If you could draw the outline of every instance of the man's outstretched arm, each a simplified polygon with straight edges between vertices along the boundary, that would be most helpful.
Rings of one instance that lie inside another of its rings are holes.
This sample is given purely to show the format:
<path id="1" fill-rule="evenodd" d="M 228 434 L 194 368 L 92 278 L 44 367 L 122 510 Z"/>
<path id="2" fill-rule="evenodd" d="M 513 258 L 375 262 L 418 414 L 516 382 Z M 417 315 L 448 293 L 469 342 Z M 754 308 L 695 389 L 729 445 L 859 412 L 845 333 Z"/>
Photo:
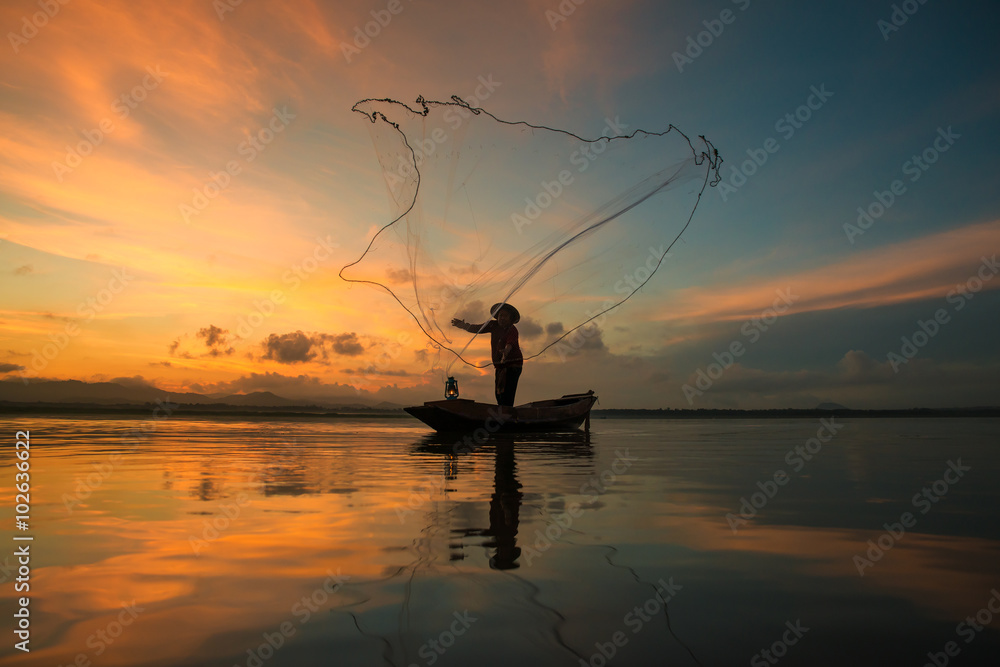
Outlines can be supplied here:
<path id="1" fill-rule="evenodd" d="M 485 323 L 481 324 L 470 324 L 461 319 L 453 318 L 451 324 L 456 327 L 473 333 L 486 333 L 483 330 L 486 325 Z"/>

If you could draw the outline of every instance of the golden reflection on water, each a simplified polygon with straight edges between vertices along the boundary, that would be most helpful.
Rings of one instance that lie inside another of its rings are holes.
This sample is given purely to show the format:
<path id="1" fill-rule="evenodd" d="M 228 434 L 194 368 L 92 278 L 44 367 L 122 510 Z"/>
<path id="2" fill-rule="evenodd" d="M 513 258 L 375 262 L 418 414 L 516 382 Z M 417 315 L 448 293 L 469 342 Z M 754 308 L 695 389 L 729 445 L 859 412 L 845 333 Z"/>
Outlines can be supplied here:
<path id="1" fill-rule="evenodd" d="M 670 607 L 713 606 L 711 598 L 697 598 L 697 577 L 747 578 L 794 590 L 796 577 L 822 581 L 822 591 L 838 589 L 908 601 L 927 618 L 950 622 L 967 616 L 974 593 L 997 586 L 998 542 L 993 539 L 910 532 L 860 580 L 851 560 L 875 534 L 873 530 L 756 522 L 733 534 L 724 518 L 729 500 L 746 491 L 694 484 L 680 452 L 637 430 L 629 439 L 587 434 L 503 439 L 471 454 L 454 454 L 451 441 L 401 424 L 273 424 L 174 420 L 129 453 L 105 477 L 101 471 L 126 423 L 42 420 L 33 462 L 32 652 L 27 656 L 2 647 L 2 664 L 63 665 L 82 654 L 96 665 L 177 664 L 247 664 L 248 652 L 285 623 L 296 632 L 268 664 L 302 664 L 333 649 L 352 659 L 425 663 L 426 639 L 462 609 L 481 615 L 468 631 L 478 639 L 457 643 L 441 661 L 449 664 L 513 646 L 563 662 L 589 657 L 593 643 L 621 625 L 622 613 L 650 596 L 650 587 L 665 572 L 688 572 L 688 587 Z M 633 647 L 689 660 L 686 643 L 696 655 L 714 650 L 699 628 L 685 625 L 683 614 L 674 623 L 683 636 L 671 639 L 664 628 L 637 637 Z M 609 477 L 620 445 L 648 463 Z M 115 630 L 127 603 L 141 610 L 112 642 L 99 633 Z M 5 486 L 2 503 L 8 519 L 14 496 Z M 3 587 L 4 609 L 15 606 L 10 585 Z M 604 475 L 605 487 L 585 486 Z"/>

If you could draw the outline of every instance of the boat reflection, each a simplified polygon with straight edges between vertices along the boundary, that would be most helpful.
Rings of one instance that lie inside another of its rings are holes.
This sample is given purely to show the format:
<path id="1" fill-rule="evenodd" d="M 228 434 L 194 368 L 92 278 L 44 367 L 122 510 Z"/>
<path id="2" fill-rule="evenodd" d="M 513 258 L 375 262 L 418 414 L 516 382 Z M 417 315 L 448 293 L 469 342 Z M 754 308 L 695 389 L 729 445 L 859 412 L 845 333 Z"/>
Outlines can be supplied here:
<path id="1" fill-rule="evenodd" d="M 494 435 L 473 452 L 463 452 L 454 436 L 436 434 L 427 436 L 414 446 L 413 454 L 423 456 L 443 456 L 446 468 L 445 477 L 449 480 L 457 479 L 462 458 L 492 452 L 494 466 L 493 491 L 490 497 L 488 530 L 472 526 L 450 528 L 451 535 L 461 538 L 449 544 L 451 561 L 464 559 L 464 541 L 469 538 L 482 537 L 488 538 L 478 545 L 489 549 L 489 569 L 503 571 L 519 569 L 522 550 L 517 543 L 520 515 L 526 494 L 518 478 L 517 453 L 533 458 L 532 464 L 545 459 L 567 462 L 584 462 L 584 469 L 575 471 L 590 476 L 594 471 L 594 453 L 589 430 L 563 433 Z M 540 608 L 553 614 L 552 637 L 565 650 L 582 662 L 588 662 L 590 656 L 583 655 L 566 641 L 562 631 L 568 617 L 556 608 L 545 606 L 535 598 L 538 589 L 526 579 L 517 577 L 525 586 L 526 597 Z M 661 604 L 667 632 L 697 666 L 702 664 L 690 646 L 681 639 L 673 629 L 667 604 Z M 649 585 L 656 594 L 660 593 L 653 584 L 646 582 L 631 566 L 615 564 L 610 556 L 619 553 L 616 547 L 607 544 L 605 559 L 613 568 L 626 571 L 636 583 Z M 450 516 L 449 521 L 461 521 L 462 516 L 449 513 L 435 513 L 434 517 Z M 535 498 L 539 494 L 528 493 Z"/>
<path id="2" fill-rule="evenodd" d="M 445 479 L 457 480 L 461 460 L 464 456 L 487 453 L 492 449 L 494 456 L 494 487 L 490 499 L 488 528 L 471 526 L 451 528 L 451 533 L 463 539 L 450 544 L 450 560 L 464 560 L 464 539 L 481 536 L 488 538 L 480 545 L 493 550 L 488 562 L 491 569 L 508 570 L 519 568 L 521 551 L 517 544 L 519 517 L 524 496 L 517 474 L 516 452 L 535 454 L 554 459 L 571 459 L 592 462 L 594 454 L 591 445 L 590 433 L 586 431 L 534 434 L 495 434 L 481 444 L 473 443 L 471 452 L 462 438 L 445 434 L 431 434 L 414 445 L 414 454 L 425 456 L 445 456 Z"/>
<path id="3" fill-rule="evenodd" d="M 457 456 L 484 452 L 505 446 L 516 447 L 521 453 L 539 453 L 557 458 L 593 458 L 590 432 L 580 431 L 541 433 L 499 433 L 493 434 L 479 442 L 455 434 L 439 433 L 429 434 L 413 445 L 413 454 L 453 454 Z"/>
<path id="4" fill-rule="evenodd" d="M 530 654 L 537 664 L 600 664 L 595 641 L 604 646 L 621 629 L 630 641 L 608 664 L 738 664 L 776 639 L 774 631 L 796 617 L 819 628 L 788 657 L 803 664 L 923 664 L 920 658 L 957 638 L 956 625 L 991 602 L 999 556 L 994 422 L 970 423 L 956 436 L 954 421 L 857 420 L 748 524 L 735 533 L 724 518 L 787 451 L 815 433 L 815 424 L 800 422 L 620 421 L 591 432 L 495 437 L 470 452 L 455 450 L 455 437 L 427 436 L 403 423 L 309 421 L 262 426 L 255 422 L 179 419 L 164 423 L 105 477 L 98 476 L 134 425 L 125 421 L 46 419 L 37 423 L 50 442 L 38 453 L 52 501 L 38 504 L 36 519 L 51 546 L 38 563 L 38 588 L 32 586 L 32 652 L 17 656 L 11 644 L 0 650 L 0 665 L 45 666 L 78 662 L 131 599 L 147 611 L 92 664 L 135 667 L 261 664 L 247 655 L 287 622 L 296 630 L 266 666 L 326 664 L 332 655 L 345 664 L 431 664 L 504 664 Z M 885 523 L 914 508 L 910 497 L 960 455 L 975 468 L 861 578 L 853 558 L 866 555 Z M 660 619 L 636 633 L 623 617 L 653 598 L 660 578 L 684 586 Z M 994 664 L 1000 635 L 989 626 L 961 651 L 965 664 Z M 444 656 L 426 650 L 466 609 L 480 620 Z M 291 611 L 305 598 L 315 595 L 333 574 L 346 582 L 307 618 Z M 609 484 L 619 447 L 639 462 Z M 576 501 L 583 511 L 571 525 L 558 523 Z M 13 586 L 7 586 L 0 603 L 12 606 Z"/>

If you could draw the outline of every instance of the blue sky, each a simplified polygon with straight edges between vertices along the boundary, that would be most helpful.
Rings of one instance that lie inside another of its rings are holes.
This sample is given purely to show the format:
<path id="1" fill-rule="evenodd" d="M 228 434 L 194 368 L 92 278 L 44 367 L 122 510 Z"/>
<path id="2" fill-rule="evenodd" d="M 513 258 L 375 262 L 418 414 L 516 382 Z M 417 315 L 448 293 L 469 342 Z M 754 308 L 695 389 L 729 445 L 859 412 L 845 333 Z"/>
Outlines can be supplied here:
<path id="1" fill-rule="evenodd" d="M 886 39 L 878 22 L 891 20 L 894 3 L 692 2 L 584 2 L 554 24 L 561 3 L 527 0 L 496 5 L 405 1 L 363 49 L 354 38 L 388 3 L 312 1 L 289 7 L 241 3 L 220 14 L 212 3 L 195 1 L 152 7 L 74 0 L 28 38 L 17 38 L 36 5 L 9 2 L 0 13 L 8 43 L 1 52 L 0 117 L 7 129 L 0 154 L 0 248 L 4 301 L 0 365 L 10 377 L 95 380 L 130 377 L 173 390 L 270 392 L 304 398 L 344 396 L 409 404 L 438 397 L 445 364 L 391 298 L 339 280 L 339 268 L 357 258 L 391 210 L 365 120 L 350 109 L 361 98 L 472 97 L 484 76 L 500 83 L 481 105 L 501 118 L 526 120 L 597 137 L 610 117 L 655 132 L 671 122 L 692 136 L 705 134 L 724 156 L 723 182 L 771 137 L 776 148 L 736 192 L 710 188 L 669 264 L 570 360 L 542 358 L 525 371 L 519 401 L 594 388 L 606 407 L 810 407 L 823 400 L 870 408 L 998 404 L 997 287 L 989 262 L 1000 246 L 1000 208 L 993 167 L 1000 125 L 1000 12 L 994 3 L 925 1 Z M 733 342 L 748 342 L 740 329 L 788 287 L 800 296 L 709 388 L 689 402 L 684 391 Z M 894 370 L 889 356 L 942 306 L 951 316 L 912 360 Z M 881 217 L 851 243 L 844 228 L 898 179 L 904 188 Z M 177 211 L 234 159 L 241 172 L 188 221 Z M 136 276 L 95 318 L 84 321 L 78 304 L 97 295 L 122 268 Z M 70 174 L 52 168 L 105 120 L 115 126 Z M 950 127 L 953 140 L 916 182 L 903 166 Z M 284 109 L 292 115 L 252 162 L 237 148 Z M 832 92 L 790 136 L 775 124 L 807 103 L 814 88 Z M 674 58 L 724 13 L 729 21 L 680 72 Z M 982 269 L 991 279 L 960 312 L 945 299 Z M 285 299 L 245 337 L 236 330 L 277 289 Z M 43 364 L 35 354 L 73 323 L 83 329 Z M 462 380 L 470 397 L 491 400 L 489 375 L 470 373 Z M 324 257 L 295 287 L 282 277 L 317 251 Z M 147 86 L 127 118 L 113 104 L 145 81 Z M 143 77 L 156 66 L 166 73 L 160 82 Z"/>

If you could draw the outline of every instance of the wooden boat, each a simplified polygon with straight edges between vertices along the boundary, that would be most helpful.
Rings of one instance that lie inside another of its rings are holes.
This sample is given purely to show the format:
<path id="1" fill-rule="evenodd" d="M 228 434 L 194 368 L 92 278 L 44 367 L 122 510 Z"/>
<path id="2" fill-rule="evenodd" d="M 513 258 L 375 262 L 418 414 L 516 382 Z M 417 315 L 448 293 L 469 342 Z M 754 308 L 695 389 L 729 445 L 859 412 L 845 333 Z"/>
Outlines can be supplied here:
<path id="1" fill-rule="evenodd" d="M 592 390 L 586 393 L 565 395 L 560 398 L 529 403 L 513 407 L 498 406 L 465 399 L 442 400 L 425 402 L 422 406 L 406 407 L 405 411 L 439 432 L 451 432 L 468 433 L 483 429 L 487 433 L 541 431 L 570 431 L 578 429 L 584 423 L 589 430 L 590 411 L 597 398 Z"/>

